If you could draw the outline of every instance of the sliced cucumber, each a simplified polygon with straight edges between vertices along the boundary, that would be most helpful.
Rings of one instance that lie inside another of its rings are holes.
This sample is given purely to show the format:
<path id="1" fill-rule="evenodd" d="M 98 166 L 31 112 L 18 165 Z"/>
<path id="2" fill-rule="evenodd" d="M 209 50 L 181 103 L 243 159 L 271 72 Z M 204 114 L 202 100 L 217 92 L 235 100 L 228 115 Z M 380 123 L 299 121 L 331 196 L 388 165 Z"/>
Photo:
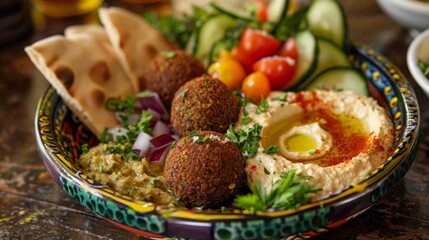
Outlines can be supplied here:
<path id="1" fill-rule="evenodd" d="M 343 10 L 341 6 L 337 0 L 313 0 L 309 7 L 307 14 L 307 21 L 309 29 L 317 36 L 329 39 L 339 46 L 341 48 L 345 49 L 347 38 L 347 25 L 345 15 Z"/>
<path id="2" fill-rule="evenodd" d="M 319 50 L 318 58 L 317 62 L 317 66 L 315 70 L 312 75 L 302 82 L 298 87 L 298 89 L 303 89 L 307 85 L 317 76 L 326 69 L 336 67 L 351 67 L 351 63 L 348 60 L 345 52 L 336 45 L 330 41 L 322 38 L 317 37 L 317 39 Z"/>
<path id="3" fill-rule="evenodd" d="M 269 21 L 274 22 L 280 23 L 287 15 L 289 6 L 289 0 L 271 0 L 268 6 L 267 12 L 268 18 Z"/>
<path id="4" fill-rule="evenodd" d="M 227 29 L 233 26 L 235 22 L 234 19 L 226 15 L 220 14 L 212 17 L 207 20 L 201 27 L 196 38 L 196 42 L 195 51 L 193 52 L 196 57 L 207 62 L 212 46 L 218 41 L 223 38 L 225 33 Z"/>
<path id="5" fill-rule="evenodd" d="M 290 82 L 285 86 L 285 90 L 294 88 L 300 84 L 300 82 L 309 77 L 314 71 L 316 67 L 317 63 L 318 55 L 319 54 L 318 45 L 315 36 L 308 30 L 304 30 L 295 35 L 295 40 L 297 44 L 298 53 L 298 57 L 297 68 Z"/>
<path id="6" fill-rule="evenodd" d="M 369 96 L 369 92 L 368 83 L 365 77 L 359 72 L 355 69 L 351 67 L 338 67 L 334 68 L 330 68 L 324 71 L 317 76 L 304 90 L 325 89 L 329 89 L 341 91 L 342 90 L 350 90 L 359 95 Z"/>
<path id="7" fill-rule="evenodd" d="M 222 14 L 227 15 L 235 19 L 239 19 L 248 21 L 254 18 L 250 13 L 251 12 L 246 11 L 245 6 L 241 5 L 242 6 L 238 6 L 230 4 L 225 4 L 227 3 L 222 4 L 219 2 L 213 2 L 209 5 L 212 7 L 217 11 Z"/>

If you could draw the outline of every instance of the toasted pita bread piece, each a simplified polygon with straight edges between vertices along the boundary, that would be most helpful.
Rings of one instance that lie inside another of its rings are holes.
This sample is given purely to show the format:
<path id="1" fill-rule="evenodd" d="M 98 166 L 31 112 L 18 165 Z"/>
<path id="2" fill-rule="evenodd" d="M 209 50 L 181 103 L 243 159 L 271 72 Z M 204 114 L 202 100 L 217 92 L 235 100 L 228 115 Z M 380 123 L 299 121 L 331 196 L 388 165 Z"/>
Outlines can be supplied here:
<path id="1" fill-rule="evenodd" d="M 25 49 L 31 60 L 63 99 L 65 103 L 96 136 L 100 136 L 104 128 L 109 128 L 119 125 L 113 113 L 106 110 L 105 103 L 110 98 L 121 97 L 136 93 L 133 88 L 127 75 L 124 71 L 112 48 L 108 43 L 93 37 L 88 34 L 77 34 L 67 38 L 57 35 L 39 41 L 30 46 L 26 47 Z"/>
<path id="2" fill-rule="evenodd" d="M 99 10 L 99 14 L 101 21 L 107 32 L 111 42 L 118 55 L 121 62 L 133 81 L 133 86 L 136 91 L 140 91 L 144 89 L 144 72 L 151 61 L 159 52 L 177 49 L 176 45 L 168 41 L 159 31 L 154 28 L 140 16 L 127 10 L 115 7 L 111 7 L 109 8 L 102 8 Z"/>
<path id="3" fill-rule="evenodd" d="M 67 27 L 64 31 L 64 36 L 67 38 L 71 38 L 75 36 L 78 36 L 82 34 L 85 35 L 89 35 L 107 44 L 110 44 L 110 41 L 106 31 L 105 30 L 101 25 L 91 24 L 86 24 L 84 25 L 75 25 Z"/>

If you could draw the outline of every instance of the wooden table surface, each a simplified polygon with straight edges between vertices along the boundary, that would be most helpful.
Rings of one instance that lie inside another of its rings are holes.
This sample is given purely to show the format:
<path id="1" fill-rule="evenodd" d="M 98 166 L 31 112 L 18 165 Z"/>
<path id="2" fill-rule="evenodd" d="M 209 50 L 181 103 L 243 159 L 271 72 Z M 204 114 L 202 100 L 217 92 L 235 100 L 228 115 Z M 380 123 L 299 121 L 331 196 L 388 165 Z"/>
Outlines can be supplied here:
<path id="1" fill-rule="evenodd" d="M 61 33 L 65 26 L 72 24 L 95 21 L 97 16 L 93 14 L 84 17 L 68 19 L 48 19 L 36 17 L 34 23 L 35 27 L 33 33 L 21 40 L 0 48 L 0 239 L 143 239 L 143 238 L 124 231 L 97 217 L 63 192 L 54 182 L 42 163 L 36 149 L 33 121 L 37 102 L 47 87 L 47 83 L 33 66 L 23 51 L 23 47 L 41 38 L 57 33 Z M 398 66 L 414 87 L 419 98 L 421 113 L 420 144 L 415 162 L 402 181 L 384 199 L 364 213 L 348 223 L 330 232 L 320 235 L 316 239 L 429 239 L 429 112 L 429 101 L 412 79 L 406 66 L 406 51 L 410 41 L 407 31 L 383 14 L 374 0 L 340 0 L 346 12 L 351 38 L 358 43 L 368 45 L 385 56 Z M 126 5 L 117 1 L 107 1 L 106 5 L 116 5 L 132 7 L 138 11 L 147 7 Z"/>

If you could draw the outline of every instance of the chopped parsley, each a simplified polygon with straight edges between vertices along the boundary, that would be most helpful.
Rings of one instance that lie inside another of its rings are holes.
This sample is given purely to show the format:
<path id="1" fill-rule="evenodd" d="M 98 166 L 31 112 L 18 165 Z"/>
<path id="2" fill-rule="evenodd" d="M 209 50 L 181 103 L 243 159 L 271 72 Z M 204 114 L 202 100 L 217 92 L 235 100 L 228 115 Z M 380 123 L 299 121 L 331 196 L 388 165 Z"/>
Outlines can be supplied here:
<path id="1" fill-rule="evenodd" d="M 85 154 L 89 152 L 88 145 L 87 143 L 83 144 L 82 143 L 81 148 L 82 154 Z"/>
<path id="2" fill-rule="evenodd" d="M 259 146 L 259 142 L 262 138 L 260 135 L 261 129 L 262 131 L 262 126 L 257 123 L 252 126 L 253 127 L 247 128 L 242 128 L 235 130 L 231 124 L 228 130 L 227 129 L 226 135 L 231 141 L 238 145 L 238 146 L 241 150 L 244 156 L 248 158 L 255 156 L 258 150 Z"/>
<path id="3" fill-rule="evenodd" d="M 263 97 L 262 98 L 259 103 L 256 110 L 256 114 L 258 114 L 262 113 L 267 112 L 267 111 L 269 107 L 267 100 Z"/>
<path id="4" fill-rule="evenodd" d="M 176 52 L 172 51 L 162 51 L 160 54 L 166 58 L 174 58 L 176 56 Z"/>
<path id="5" fill-rule="evenodd" d="M 272 97 L 272 101 L 277 101 L 286 102 L 286 103 L 288 102 L 287 98 L 288 94 L 287 93 L 282 96 L 277 97 L 273 98 Z"/>
<path id="6" fill-rule="evenodd" d="M 249 115 L 245 115 L 240 122 L 241 125 L 245 125 L 249 123 L 253 120 Z"/>
<path id="7" fill-rule="evenodd" d="M 177 95 L 182 98 L 185 97 L 186 93 L 190 90 L 187 88 L 184 89 Z"/>
<path id="8" fill-rule="evenodd" d="M 266 189 L 259 180 L 251 187 L 252 193 L 245 195 L 241 195 L 234 199 L 234 204 L 235 206 L 246 210 L 252 213 L 265 210 L 272 208 L 281 209 L 292 209 L 297 208 L 301 205 L 307 203 L 309 200 L 309 194 L 320 191 L 321 190 L 307 183 L 306 180 L 310 177 L 304 177 L 296 174 L 296 170 L 288 170 L 290 171 L 280 173 L 280 179 L 275 182 L 272 186 L 271 191 L 267 193 Z"/>
<path id="9" fill-rule="evenodd" d="M 418 60 L 417 65 L 424 75 L 429 79 L 429 63 L 427 63 L 421 60 Z"/>
<path id="10" fill-rule="evenodd" d="M 123 146 L 119 145 L 114 145 L 114 146 L 106 150 L 106 154 L 120 154 L 124 156 L 125 158 L 129 158 L 133 160 L 139 160 L 142 158 L 138 154 L 132 151 L 132 146 L 130 145 Z"/>
<path id="11" fill-rule="evenodd" d="M 277 145 L 273 145 L 275 146 L 271 146 L 269 147 L 264 149 L 263 152 L 264 153 L 271 154 L 275 154 L 279 152 L 279 149 Z"/>
<path id="12" fill-rule="evenodd" d="M 209 135 L 199 136 L 197 131 L 192 131 L 189 135 L 193 142 L 194 143 L 202 143 L 209 139 Z"/>

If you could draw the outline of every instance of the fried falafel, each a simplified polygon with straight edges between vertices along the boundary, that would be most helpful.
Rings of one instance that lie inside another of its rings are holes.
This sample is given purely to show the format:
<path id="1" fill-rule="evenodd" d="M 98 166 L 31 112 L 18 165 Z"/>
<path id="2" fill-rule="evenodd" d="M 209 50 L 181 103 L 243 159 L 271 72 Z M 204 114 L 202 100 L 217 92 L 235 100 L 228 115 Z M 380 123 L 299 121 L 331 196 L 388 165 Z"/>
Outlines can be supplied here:
<path id="1" fill-rule="evenodd" d="M 171 102 L 177 89 L 186 82 L 205 73 L 205 69 L 203 63 L 198 59 L 181 50 L 176 50 L 178 51 L 163 52 L 152 60 L 144 74 L 144 82 L 147 89 L 154 91 L 158 93 L 164 105 L 168 108 L 171 106 Z"/>
<path id="2" fill-rule="evenodd" d="M 212 209 L 218 208 L 229 201 L 241 191 L 245 188 L 246 174 L 244 170 L 245 166 L 245 160 L 237 145 L 232 142 L 222 134 L 210 131 L 195 132 L 179 140 L 169 152 L 166 159 L 163 175 L 166 188 L 183 202 L 188 208 L 201 207 Z"/>
<path id="3" fill-rule="evenodd" d="M 202 76 L 194 79 L 182 85 L 176 93 L 172 102 L 171 113 L 171 123 L 174 130 L 178 135 L 182 137 L 187 135 L 194 130 L 205 131 L 213 131 L 223 133 L 227 130 L 229 126 L 237 121 L 239 112 L 238 100 L 221 81 L 206 76 Z"/>

